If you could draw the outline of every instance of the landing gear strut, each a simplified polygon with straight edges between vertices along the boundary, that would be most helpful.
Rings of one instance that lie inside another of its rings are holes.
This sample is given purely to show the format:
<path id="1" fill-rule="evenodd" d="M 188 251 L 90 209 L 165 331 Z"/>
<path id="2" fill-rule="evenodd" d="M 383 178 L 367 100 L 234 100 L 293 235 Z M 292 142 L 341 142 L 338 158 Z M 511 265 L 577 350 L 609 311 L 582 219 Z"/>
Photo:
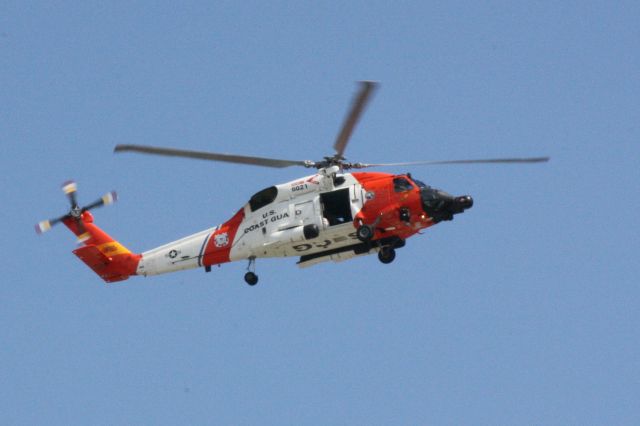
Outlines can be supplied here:
<path id="1" fill-rule="evenodd" d="M 248 272 L 244 275 L 244 279 L 247 284 L 251 286 L 257 285 L 258 281 L 258 277 L 255 273 L 255 257 L 250 257 L 249 260 L 249 264 L 247 268 Z"/>

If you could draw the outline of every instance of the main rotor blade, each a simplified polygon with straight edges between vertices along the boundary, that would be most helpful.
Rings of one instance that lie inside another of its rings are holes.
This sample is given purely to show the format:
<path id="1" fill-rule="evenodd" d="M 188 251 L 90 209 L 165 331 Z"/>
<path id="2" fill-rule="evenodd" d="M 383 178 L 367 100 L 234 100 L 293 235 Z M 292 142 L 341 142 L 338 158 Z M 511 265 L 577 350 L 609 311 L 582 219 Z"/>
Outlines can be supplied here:
<path id="1" fill-rule="evenodd" d="M 117 145 L 113 152 L 125 152 L 125 151 L 168 156 L 190 158 L 234 163 L 250 165 L 280 168 L 295 166 L 313 167 L 315 163 L 309 160 L 301 161 L 278 159 L 259 157 L 217 153 L 213 152 L 206 152 L 169 148 L 158 147 L 138 145 Z"/>
<path id="2" fill-rule="evenodd" d="M 354 99 L 349 112 L 338 135 L 334 144 L 334 148 L 336 152 L 336 157 L 342 157 L 348 142 L 354 129 L 368 102 L 373 91 L 377 85 L 377 82 L 367 81 L 360 82 L 361 87 Z"/>
<path id="3" fill-rule="evenodd" d="M 490 159 L 455 160 L 435 161 L 423 161 L 411 162 L 391 163 L 369 164 L 365 164 L 359 163 L 353 164 L 353 168 L 383 167 L 390 166 L 402 166 L 425 165 L 436 165 L 459 164 L 485 164 L 508 163 L 536 163 L 549 161 L 550 157 L 531 157 L 527 158 L 512 158 Z"/>

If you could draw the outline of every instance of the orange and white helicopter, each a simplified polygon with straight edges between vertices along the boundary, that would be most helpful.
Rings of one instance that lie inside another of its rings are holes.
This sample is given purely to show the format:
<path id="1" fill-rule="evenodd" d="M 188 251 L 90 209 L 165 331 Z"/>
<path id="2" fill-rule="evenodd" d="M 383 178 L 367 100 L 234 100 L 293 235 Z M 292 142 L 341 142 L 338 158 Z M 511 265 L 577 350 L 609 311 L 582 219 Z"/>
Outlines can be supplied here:
<path id="1" fill-rule="evenodd" d="M 43 233 L 61 221 L 78 237 L 80 246 L 72 252 L 108 283 L 124 280 L 133 275 L 154 275 L 201 267 L 209 273 L 211 266 L 233 261 L 248 260 L 248 267 L 244 279 L 250 285 L 256 285 L 255 262 L 256 258 L 299 256 L 298 266 L 305 267 L 326 261 L 342 261 L 358 256 L 376 253 L 382 263 L 391 263 L 396 255 L 395 250 L 404 246 L 407 239 L 423 229 L 447 220 L 473 206 L 471 195 L 455 196 L 429 186 L 407 174 L 398 175 L 376 172 L 346 172 L 352 169 L 388 166 L 487 163 L 531 163 L 548 161 L 548 157 L 413 162 L 380 164 L 351 163 L 342 156 L 357 122 L 377 85 L 371 81 L 360 82 L 360 87 L 334 145 L 335 154 L 320 161 L 297 161 L 135 145 L 117 145 L 114 152 L 133 152 L 200 159 L 279 168 L 297 166 L 317 169 L 315 174 L 264 189 L 253 195 L 246 204 L 224 223 L 139 254 L 132 252 L 95 225 L 91 209 L 116 201 L 116 192 L 109 192 L 99 200 L 81 208 L 76 199 L 76 185 L 72 180 L 62 185 L 72 207 L 68 213 L 55 219 L 43 221 L 36 225 L 36 232 Z"/>

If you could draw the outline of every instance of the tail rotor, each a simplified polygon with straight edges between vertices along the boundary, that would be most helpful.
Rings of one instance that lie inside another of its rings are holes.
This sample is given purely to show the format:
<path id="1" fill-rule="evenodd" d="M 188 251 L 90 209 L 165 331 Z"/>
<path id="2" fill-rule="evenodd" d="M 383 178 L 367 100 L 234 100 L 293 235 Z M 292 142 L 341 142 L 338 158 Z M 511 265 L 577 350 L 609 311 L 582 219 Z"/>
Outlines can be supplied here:
<path id="1" fill-rule="evenodd" d="M 82 213 L 102 206 L 111 204 L 117 201 L 117 195 L 115 191 L 109 192 L 97 200 L 81 208 L 77 201 L 77 185 L 75 181 L 71 180 L 63 183 L 62 190 L 66 194 L 70 204 L 70 208 L 69 212 L 62 216 L 52 219 L 42 221 L 35 225 L 36 233 L 41 234 L 48 231 L 57 224 L 66 220 L 70 220 L 74 222 L 79 232 L 78 240 L 80 243 L 85 241 L 89 238 L 82 220 Z"/>

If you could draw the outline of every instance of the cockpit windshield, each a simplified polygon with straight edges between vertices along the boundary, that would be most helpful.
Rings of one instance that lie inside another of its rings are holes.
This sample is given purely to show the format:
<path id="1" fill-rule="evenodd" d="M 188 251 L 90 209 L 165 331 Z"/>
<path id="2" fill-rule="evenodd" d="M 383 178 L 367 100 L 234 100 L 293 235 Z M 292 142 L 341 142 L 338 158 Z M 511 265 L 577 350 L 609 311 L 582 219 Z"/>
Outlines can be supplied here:
<path id="1" fill-rule="evenodd" d="M 413 186 L 406 178 L 402 177 L 397 177 L 393 179 L 394 187 L 394 191 L 397 192 L 402 192 L 409 191 L 414 188 L 413 187 Z"/>
<path id="2" fill-rule="evenodd" d="M 420 188 L 426 188 L 427 186 L 426 184 L 421 181 L 416 179 L 412 179 L 415 184 Z"/>

